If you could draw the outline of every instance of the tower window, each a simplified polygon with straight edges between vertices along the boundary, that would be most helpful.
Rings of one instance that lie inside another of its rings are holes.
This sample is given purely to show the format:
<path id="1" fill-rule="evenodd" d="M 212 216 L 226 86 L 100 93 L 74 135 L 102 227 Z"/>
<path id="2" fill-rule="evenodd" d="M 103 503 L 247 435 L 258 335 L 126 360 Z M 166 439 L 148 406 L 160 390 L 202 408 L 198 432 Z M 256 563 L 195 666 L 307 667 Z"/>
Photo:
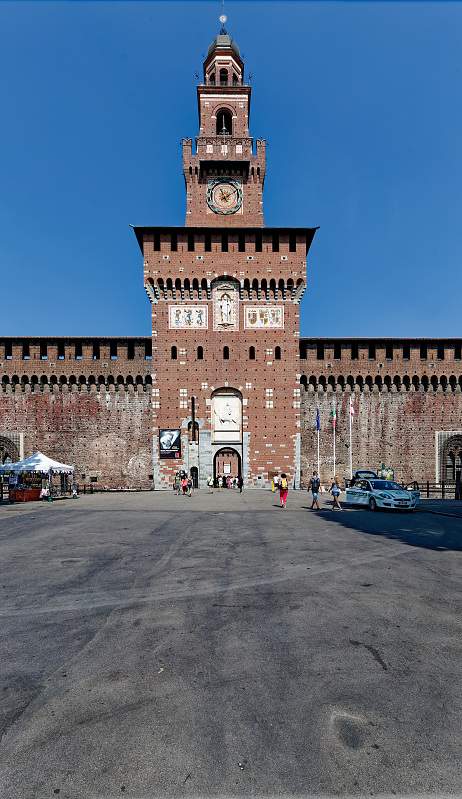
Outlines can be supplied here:
<path id="1" fill-rule="evenodd" d="M 296 236 L 294 233 L 290 233 L 289 236 L 289 251 L 292 252 L 296 252 Z"/>
<path id="2" fill-rule="evenodd" d="M 211 72 L 209 76 L 209 82 L 211 85 L 215 85 L 216 81 L 215 72 Z"/>
<path id="3" fill-rule="evenodd" d="M 238 237 L 238 251 L 241 252 L 245 252 L 246 247 L 245 246 L 245 235 L 243 232 L 239 232 Z"/>
<path id="4" fill-rule="evenodd" d="M 233 72 L 233 85 L 237 85 L 239 81 L 238 77 L 235 72 L 234 74 Z"/>
<path id="5" fill-rule="evenodd" d="M 324 345 L 322 344 L 317 344 L 317 360 L 324 360 Z"/>
<path id="6" fill-rule="evenodd" d="M 212 248 L 211 243 L 211 234 L 207 232 L 206 232 L 204 236 L 204 249 L 206 252 L 210 252 Z"/>
<path id="7" fill-rule="evenodd" d="M 222 233 L 222 251 L 224 252 L 228 252 L 228 234 L 227 232 L 225 233 L 226 232 Z"/>
<path id="8" fill-rule="evenodd" d="M 187 243 L 188 249 L 188 251 L 194 251 L 195 247 L 195 243 L 194 234 L 192 233 L 188 233 Z"/>
<path id="9" fill-rule="evenodd" d="M 198 346 L 197 349 L 197 358 L 198 360 L 202 360 L 203 358 L 203 348 L 202 346 Z"/>
<path id="10" fill-rule="evenodd" d="M 23 360 L 29 360 L 30 358 L 30 347 L 28 341 L 27 343 L 23 343 L 22 352 L 22 356 Z"/>
<path id="11" fill-rule="evenodd" d="M 128 342 L 127 347 L 127 359 L 132 361 L 135 357 L 135 347 L 134 342 Z"/>
<path id="12" fill-rule="evenodd" d="M 117 342 L 111 342 L 110 345 L 110 359 L 112 360 L 116 360 L 118 356 Z"/>
<path id="13" fill-rule="evenodd" d="M 95 360 L 99 360 L 100 358 L 100 345 L 98 342 L 94 342 L 93 344 L 92 359 Z"/>
<path id="14" fill-rule="evenodd" d="M 172 231 L 171 236 L 171 250 L 173 251 L 177 251 L 178 247 L 178 242 L 177 233 Z"/>
<path id="15" fill-rule="evenodd" d="M 256 354 L 254 345 L 249 348 L 249 359 L 251 360 L 255 360 Z"/>
<path id="16" fill-rule="evenodd" d="M 445 354 L 443 345 L 438 345 L 437 350 L 437 356 L 438 360 L 444 360 Z"/>
<path id="17" fill-rule="evenodd" d="M 461 345 L 455 345 L 454 350 L 454 359 L 457 360 L 461 360 Z"/>
<path id="18" fill-rule="evenodd" d="M 171 358 L 172 360 L 176 360 L 177 358 L 177 348 L 174 344 L 171 348 Z"/>
<path id="19" fill-rule="evenodd" d="M 368 356 L 370 360 L 375 360 L 376 356 L 376 345 L 371 343 L 372 344 L 369 344 L 368 352 Z"/>
<path id="20" fill-rule="evenodd" d="M 426 360 L 428 356 L 427 344 L 421 344 L 420 347 L 420 357 L 422 360 Z"/>
<path id="21" fill-rule="evenodd" d="M 160 251 L 160 233 L 156 232 L 154 235 L 153 247 L 154 251 Z"/>
<path id="22" fill-rule="evenodd" d="M 341 344 L 339 343 L 335 343 L 334 346 L 334 358 L 335 360 L 339 360 L 341 359 L 342 351 Z"/>
<path id="23" fill-rule="evenodd" d="M 261 232 L 257 232 L 255 236 L 255 251 L 258 252 L 262 252 L 262 234 Z"/>
<path id="24" fill-rule="evenodd" d="M 64 360 L 65 358 L 65 349 L 64 342 L 58 342 L 58 359 L 60 360 Z"/>
<path id="25" fill-rule="evenodd" d="M 152 342 L 151 340 L 145 343 L 145 360 L 151 360 L 152 358 Z"/>
<path id="26" fill-rule="evenodd" d="M 228 73 L 227 69 L 220 69 L 220 85 L 225 86 L 228 84 Z"/>
<path id="27" fill-rule="evenodd" d="M 405 360 L 410 360 L 410 346 L 408 345 L 403 345 L 402 356 L 404 361 Z"/>
<path id="28" fill-rule="evenodd" d="M 358 345 L 357 343 L 352 343 L 351 346 L 351 359 L 353 360 L 357 360 L 359 356 L 359 352 Z"/>
<path id="29" fill-rule="evenodd" d="M 223 359 L 225 360 L 229 360 L 229 348 L 228 346 L 224 346 L 223 351 Z"/>
<path id="30" fill-rule="evenodd" d="M 273 252 L 279 252 L 279 233 L 274 232 L 272 236 L 272 246 Z"/>
<path id="31" fill-rule="evenodd" d="M 232 115 L 230 111 L 225 109 L 218 110 L 216 121 L 216 131 L 217 135 L 232 135 Z"/>
<path id="32" fill-rule="evenodd" d="M 280 346 L 276 346 L 275 349 L 275 360 L 281 360 L 281 348 Z"/>
<path id="33" fill-rule="evenodd" d="M 392 360 L 393 358 L 393 345 L 386 345 L 386 347 L 385 356 L 387 360 Z"/>
<path id="34" fill-rule="evenodd" d="M 45 342 L 41 342 L 40 345 L 40 359 L 43 360 L 47 360 L 48 356 L 47 351 L 47 343 Z"/>

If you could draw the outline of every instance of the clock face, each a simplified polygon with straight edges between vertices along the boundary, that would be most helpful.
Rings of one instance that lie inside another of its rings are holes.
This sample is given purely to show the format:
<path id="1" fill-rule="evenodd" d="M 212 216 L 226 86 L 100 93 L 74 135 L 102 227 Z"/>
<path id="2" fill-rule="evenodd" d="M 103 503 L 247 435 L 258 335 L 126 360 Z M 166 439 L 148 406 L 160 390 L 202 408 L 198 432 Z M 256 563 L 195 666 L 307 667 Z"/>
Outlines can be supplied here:
<path id="1" fill-rule="evenodd" d="M 209 207 L 214 213 L 221 214 L 234 214 L 242 207 L 242 188 L 239 181 L 229 179 L 209 180 L 207 192 L 207 203 Z"/>

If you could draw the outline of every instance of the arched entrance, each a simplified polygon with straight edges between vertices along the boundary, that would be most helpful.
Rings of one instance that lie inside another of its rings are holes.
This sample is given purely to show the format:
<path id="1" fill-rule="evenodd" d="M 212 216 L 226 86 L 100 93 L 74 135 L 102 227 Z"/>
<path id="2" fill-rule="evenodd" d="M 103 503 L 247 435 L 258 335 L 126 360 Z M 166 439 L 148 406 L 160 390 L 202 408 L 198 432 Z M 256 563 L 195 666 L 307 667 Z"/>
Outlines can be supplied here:
<path id="1" fill-rule="evenodd" d="M 239 453 L 234 449 L 230 447 L 224 447 L 215 453 L 213 465 L 214 465 L 214 479 L 224 476 L 226 477 L 230 476 L 232 478 L 241 476 L 241 458 Z"/>
<path id="2" fill-rule="evenodd" d="M 190 470 L 190 475 L 192 480 L 193 486 L 196 490 L 199 486 L 198 473 L 198 469 L 196 466 L 192 466 Z"/>
<path id="3" fill-rule="evenodd" d="M 14 443 L 8 438 L 4 436 L 0 436 L 0 463 L 2 464 L 8 462 L 16 462 L 20 460 L 20 455 L 19 451 Z"/>
<path id="4" fill-rule="evenodd" d="M 446 482 L 452 482 L 454 481 L 462 476 L 462 436 L 458 434 L 449 437 L 444 444 L 442 460 L 442 479 Z"/>

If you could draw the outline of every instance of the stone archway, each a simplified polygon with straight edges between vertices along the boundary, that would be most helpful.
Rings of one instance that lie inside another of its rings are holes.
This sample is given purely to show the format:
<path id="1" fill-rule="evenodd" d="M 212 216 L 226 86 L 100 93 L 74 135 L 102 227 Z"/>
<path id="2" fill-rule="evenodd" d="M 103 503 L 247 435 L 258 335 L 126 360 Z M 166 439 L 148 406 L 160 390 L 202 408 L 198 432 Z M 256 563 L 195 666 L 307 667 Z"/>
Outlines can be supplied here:
<path id="1" fill-rule="evenodd" d="M 462 476 L 462 434 L 456 434 L 446 439 L 444 443 L 441 460 L 441 479 L 446 482 L 454 482 L 458 474 Z"/>
<path id="2" fill-rule="evenodd" d="M 20 454 L 18 449 L 12 440 L 5 436 L 0 436 L 0 463 L 4 464 L 6 462 L 16 462 L 20 460 Z"/>
<path id="3" fill-rule="evenodd" d="M 233 447 L 223 447 L 215 453 L 213 464 L 214 468 L 214 481 L 218 476 L 227 478 L 225 477 L 237 478 L 241 476 L 241 456 Z"/>

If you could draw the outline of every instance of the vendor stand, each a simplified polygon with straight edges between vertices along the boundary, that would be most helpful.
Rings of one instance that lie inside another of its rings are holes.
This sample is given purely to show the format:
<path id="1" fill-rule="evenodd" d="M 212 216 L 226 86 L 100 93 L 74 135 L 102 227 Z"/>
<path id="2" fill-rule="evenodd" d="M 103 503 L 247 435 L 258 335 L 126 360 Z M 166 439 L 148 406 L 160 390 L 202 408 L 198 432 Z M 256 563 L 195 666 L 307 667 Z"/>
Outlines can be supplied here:
<path id="1" fill-rule="evenodd" d="M 9 489 L 9 497 L 11 502 L 24 502 L 38 500 L 45 496 L 51 499 L 60 496 L 64 496 L 69 493 L 67 484 L 68 476 L 74 474 L 74 467 L 69 465 L 57 462 L 40 452 L 37 452 L 19 462 L 0 465 L 0 473 L 8 475 Z M 53 485 L 53 478 L 56 474 L 60 476 L 60 487 Z"/>

